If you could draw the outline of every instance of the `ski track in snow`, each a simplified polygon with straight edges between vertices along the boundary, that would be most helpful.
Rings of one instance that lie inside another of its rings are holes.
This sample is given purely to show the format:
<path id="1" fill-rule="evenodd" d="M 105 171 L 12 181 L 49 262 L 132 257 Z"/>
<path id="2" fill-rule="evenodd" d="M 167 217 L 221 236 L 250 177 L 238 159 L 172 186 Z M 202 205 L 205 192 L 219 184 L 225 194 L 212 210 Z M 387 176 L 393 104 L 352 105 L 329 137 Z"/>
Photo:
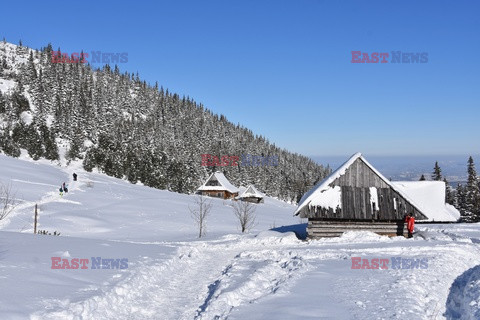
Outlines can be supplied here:
<path id="1" fill-rule="evenodd" d="M 153 265 L 136 268 L 126 279 L 113 288 L 106 288 L 102 294 L 83 301 L 73 302 L 66 300 L 54 300 L 46 302 L 48 311 L 36 313 L 30 317 L 33 319 L 90 319 L 94 318 L 111 319 L 226 319 L 233 308 L 246 303 L 250 303 L 281 290 L 285 290 L 292 280 L 308 270 L 309 266 L 294 249 L 288 250 L 284 249 L 282 244 L 273 244 L 267 250 L 265 242 L 254 239 L 240 240 L 236 237 L 226 243 L 202 242 L 184 244 L 179 247 L 176 254 L 168 260 Z"/>
<path id="2" fill-rule="evenodd" d="M 34 313 L 31 319 L 90 319 L 94 318 L 111 319 L 227 319 L 235 308 L 259 301 L 264 298 L 280 292 L 287 293 L 296 280 L 305 275 L 326 260 L 343 260 L 348 265 L 352 256 L 376 256 L 429 257 L 428 269 L 404 270 L 400 269 L 378 270 L 357 270 L 362 276 L 344 275 L 337 278 L 332 293 L 349 311 L 353 319 L 438 319 L 445 315 L 446 298 L 457 275 L 479 263 L 480 250 L 476 245 L 462 242 L 456 244 L 412 247 L 405 246 L 405 241 L 398 241 L 398 247 L 360 248 L 334 248 L 330 245 L 341 244 L 345 240 L 306 243 L 298 241 L 292 237 L 269 239 L 226 236 L 219 240 L 170 243 L 178 246 L 176 253 L 168 259 L 134 269 L 128 277 L 114 287 L 106 285 L 101 294 L 82 301 L 54 300 L 48 302 L 48 311 Z M 459 281 L 462 285 L 452 286 L 454 298 L 459 296 L 455 290 L 462 291 L 468 281 Z M 379 292 L 378 297 L 372 301 L 372 292 Z M 462 307 L 472 301 L 470 293 L 468 303 L 463 302 Z M 472 274 L 468 274 L 471 283 Z M 478 319 L 465 317 L 460 319 Z"/>
<path id="3" fill-rule="evenodd" d="M 24 201 L 20 204 L 17 204 L 12 212 L 4 219 L 0 221 L 0 226 L 3 227 L 7 226 L 10 222 L 10 219 L 19 215 L 23 213 L 28 209 L 33 209 L 37 204 L 40 209 L 42 205 L 54 202 L 66 202 L 74 204 L 80 205 L 81 203 L 74 201 L 68 200 L 68 194 L 73 193 L 78 190 L 81 191 L 78 183 L 72 180 L 67 183 L 69 193 L 65 193 L 61 196 L 59 192 L 53 191 L 47 193 L 43 197 L 36 201 Z M 28 181 L 16 179 L 12 179 L 12 181 L 20 182 L 28 184 L 41 185 L 51 186 L 55 189 L 60 188 L 54 185 L 42 183 Z M 67 172 L 74 171 L 70 170 L 66 171 L 64 167 L 63 169 Z M 32 213 L 32 217 L 34 211 L 30 210 Z M 33 224 L 32 229 L 33 231 Z"/>

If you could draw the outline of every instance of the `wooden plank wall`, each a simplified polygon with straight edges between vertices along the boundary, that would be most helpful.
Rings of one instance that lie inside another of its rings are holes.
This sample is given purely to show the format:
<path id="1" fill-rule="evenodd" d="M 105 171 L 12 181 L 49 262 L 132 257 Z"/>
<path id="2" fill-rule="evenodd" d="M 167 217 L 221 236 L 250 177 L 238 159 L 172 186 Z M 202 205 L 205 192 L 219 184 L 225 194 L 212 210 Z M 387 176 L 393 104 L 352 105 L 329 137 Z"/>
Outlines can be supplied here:
<path id="1" fill-rule="evenodd" d="M 309 219 L 308 223 L 307 232 L 308 238 L 312 239 L 326 237 L 336 237 L 347 231 L 370 231 L 379 234 L 392 236 L 403 235 L 405 236 L 407 231 L 404 225 L 403 221 L 391 222 L 381 222 L 337 221 L 324 221 Z"/>

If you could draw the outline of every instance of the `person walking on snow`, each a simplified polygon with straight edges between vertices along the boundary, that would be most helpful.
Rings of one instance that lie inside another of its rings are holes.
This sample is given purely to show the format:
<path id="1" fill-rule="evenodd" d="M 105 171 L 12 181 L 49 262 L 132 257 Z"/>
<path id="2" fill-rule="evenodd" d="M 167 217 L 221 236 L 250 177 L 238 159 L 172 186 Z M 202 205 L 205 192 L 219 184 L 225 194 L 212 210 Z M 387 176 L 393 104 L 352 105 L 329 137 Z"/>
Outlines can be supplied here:
<path id="1" fill-rule="evenodd" d="M 77 175 L 74 171 L 73 176 L 73 181 L 77 181 Z"/>
<path id="2" fill-rule="evenodd" d="M 412 238 L 413 236 L 414 226 L 415 222 L 415 218 L 414 218 L 412 213 L 409 213 L 407 217 L 405 219 L 406 224 L 407 222 L 408 238 Z"/>
<path id="3" fill-rule="evenodd" d="M 64 192 L 67 193 L 68 191 L 68 189 L 65 183 L 65 181 L 62 186 Z"/>

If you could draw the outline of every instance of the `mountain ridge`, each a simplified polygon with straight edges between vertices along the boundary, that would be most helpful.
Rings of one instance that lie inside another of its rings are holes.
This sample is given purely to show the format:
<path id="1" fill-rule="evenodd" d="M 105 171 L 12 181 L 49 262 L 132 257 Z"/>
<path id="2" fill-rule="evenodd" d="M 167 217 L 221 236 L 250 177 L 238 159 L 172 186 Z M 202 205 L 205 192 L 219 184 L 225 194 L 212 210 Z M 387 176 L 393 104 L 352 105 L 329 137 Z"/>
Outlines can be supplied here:
<path id="1" fill-rule="evenodd" d="M 329 169 L 317 164 L 309 158 L 277 147 L 262 136 L 255 135 L 251 130 L 227 120 L 224 115 L 215 114 L 189 97 L 181 97 L 156 84 L 152 86 L 141 80 L 138 74 L 121 73 L 119 67 L 106 65 L 99 69 L 93 69 L 89 64 L 73 63 L 52 63 L 52 55 L 55 51 L 50 44 L 40 50 L 36 50 L 0 41 L 0 108 L 2 151 L 10 156 L 18 156 L 20 148 L 26 149 L 33 159 L 45 158 L 56 161 L 59 157 L 58 144 L 67 142 L 68 146 L 67 159 L 82 159 L 85 169 L 90 170 L 95 167 L 109 175 L 126 179 L 133 183 L 139 181 L 149 186 L 184 193 L 192 193 L 212 171 L 221 169 L 235 185 L 253 184 L 267 194 L 288 201 L 297 201 L 305 191 L 328 174 Z M 201 166 L 201 154 L 239 156 L 246 154 L 265 156 L 279 156 L 278 166 Z"/>

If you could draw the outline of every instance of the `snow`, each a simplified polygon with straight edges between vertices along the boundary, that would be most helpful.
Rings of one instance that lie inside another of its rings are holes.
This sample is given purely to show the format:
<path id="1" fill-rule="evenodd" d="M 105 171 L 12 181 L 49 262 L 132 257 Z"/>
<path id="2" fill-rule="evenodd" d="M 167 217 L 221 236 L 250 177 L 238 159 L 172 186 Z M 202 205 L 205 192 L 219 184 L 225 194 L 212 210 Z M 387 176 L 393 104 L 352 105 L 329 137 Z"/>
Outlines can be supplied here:
<path id="1" fill-rule="evenodd" d="M 20 118 L 23 123 L 27 125 L 29 125 L 31 124 L 33 120 L 33 116 L 31 112 L 29 111 L 24 111 L 20 114 Z"/>
<path id="2" fill-rule="evenodd" d="M 378 201 L 378 195 L 377 188 L 375 187 L 371 187 L 369 188 L 370 194 L 370 204 L 372 207 L 372 212 L 373 210 L 373 203 L 375 203 L 375 207 L 378 211 L 379 202 Z"/>
<path id="3" fill-rule="evenodd" d="M 422 212 L 428 217 L 428 221 L 457 221 L 460 217 L 460 212 L 450 205 L 445 204 L 445 183 L 441 181 L 399 181 L 397 182 L 392 182 L 398 190 L 400 190 L 411 198 Z"/>
<path id="4" fill-rule="evenodd" d="M 9 80 L 0 78 L 0 92 L 2 93 L 6 93 L 10 91 L 15 88 L 16 84 L 16 82 L 12 80 Z"/>
<path id="5" fill-rule="evenodd" d="M 480 318 L 480 266 L 476 266 L 466 271 L 456 279 L 452 286 L 447 302 L 447 309 L 446 316 L 450 319 L 475 320 Z"/>
<path id="6" fill-rule="evenodd" d="M 207 219 L 207 237 L 199 239 L 188 209 L 194 204 L 194 197 L 136 185 L 95 172 L 89 173 L 82 170 L 80 161 L 61 167 L 44 160 L 34 162 L 26 156 L 16 159 L 0 155 L 0 179 L 5 183 L 11 183 L 20 202 L 14 213 L 0 223 L 0 286 L 9 290 L 0 290 L 0 319 L 320 319 L 478 319 L 479 301 L 478 266 L 480 259 L 480 224 L 439 224 L 417 225 L 414 239 L 381 236 L 370 232 L 346 232 L 341 237 L 307 241 L 298 240 L 292 231 L 300 226 L 297 217 L 292 217 L 295 206 L 267 197 L 262 205 L 256 206 L 258 224 L 247 234 L 240 233 L 231 208 L 231 201 L 212 198 L 213 208 Z M 407 259 L 428 259 L 428 269 L 352 269 L 352 256 L 364 259 L 401 257 Z M 95 258 L 128 259 L 128 269 L 51 269 L 51 257 L 67 259 Z M 60 236 L 32 235 L 33 209 L 36 202 L 39 208 L 39 229 L 62 232 Z M 57 188 L 65 181 L 71 191 L 61 197 Z M 76 183 L 71 179 L 73 171 L 77 173 L 79 179 Z M 269 230 L 273 223 L 282 227 L 274 228 L 283 232 Z"/>
<path id="7" fill-rule="evenodd" d="M 214 172 L 210 176 L 202 186 L 197 189 L 199 191 L 212 190 L 216 190 L 221 191 L 226 190 L 230 192 L 230 193 L 234 193 L 239 192 L 239 189 L 231 184 L 222 172 L 218 171 Z M 220 186 L 209 186 L 205 185 L 212 179 L 216 180 L 215 179 L 219 182 Z"/>
<path id="8" fill-rule="evenodd" d="M 56 118 L 52 115 L 47 115 L 45 121 L 46 119 L 46 126 L 49 128 L 51 128 L 53 123 L 55 119 Z"/>
<path id="9" fill-rule="evenodd" d="M 320 206 L 326 208 L 331 208 L 335 211 L 337 207 L 341 208 L 341 188 L 338 186 L 334 186 L 333 188 L 329 188 L 322 191 L 320 196 L 313 198 L 310 203 L 311 206 Z"/>

